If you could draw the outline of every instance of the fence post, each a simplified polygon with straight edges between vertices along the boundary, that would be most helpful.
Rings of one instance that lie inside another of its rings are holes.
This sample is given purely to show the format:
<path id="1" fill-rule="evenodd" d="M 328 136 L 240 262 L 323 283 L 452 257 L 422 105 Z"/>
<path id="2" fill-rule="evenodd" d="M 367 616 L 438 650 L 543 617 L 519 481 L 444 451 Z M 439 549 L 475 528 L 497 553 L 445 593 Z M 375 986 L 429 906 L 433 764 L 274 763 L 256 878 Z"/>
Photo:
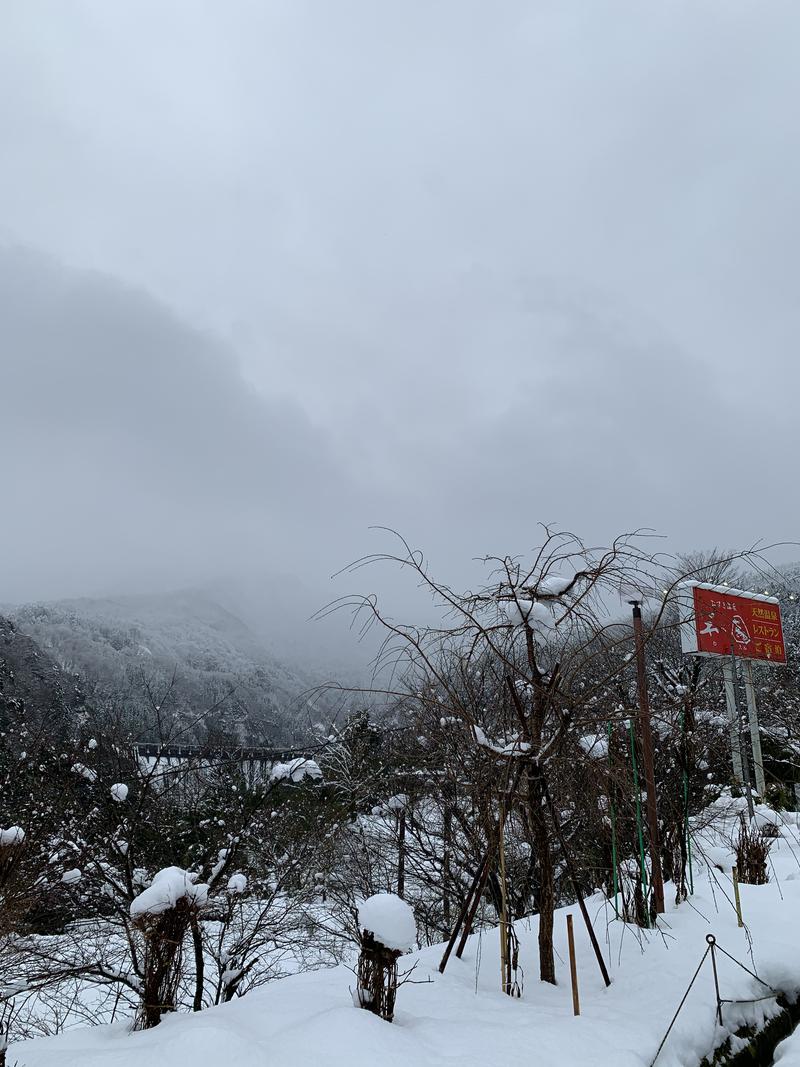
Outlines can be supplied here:
<path id="1" fill-rule="evenodd" d="M 573 1005 L 573 1012 L 574 1016 L 580 1016 L 580 1008 L 577 973 L 572 914 L 568 913 L 566 917 L 567 925 L 569 955 Z"/>

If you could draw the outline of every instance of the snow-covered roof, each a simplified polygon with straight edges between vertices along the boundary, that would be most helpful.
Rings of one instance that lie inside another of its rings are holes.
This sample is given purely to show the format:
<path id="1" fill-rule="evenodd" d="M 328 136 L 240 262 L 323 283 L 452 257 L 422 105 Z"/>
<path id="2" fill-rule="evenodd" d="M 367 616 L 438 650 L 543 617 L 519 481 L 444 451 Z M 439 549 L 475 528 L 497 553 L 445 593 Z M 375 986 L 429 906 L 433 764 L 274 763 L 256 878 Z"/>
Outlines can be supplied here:
<path id="1" fill-rule="evenodd" d="M 722 585 L 692 581 L 685 581 L 678 583 L 677 589 L 689 590 L 696 588 L 704 589 L 724 595 L 753 599 L 769 603 L 779 604 L 778 598 L 769 595 L 765 593 L 741 590 L 727 585 Z"/>

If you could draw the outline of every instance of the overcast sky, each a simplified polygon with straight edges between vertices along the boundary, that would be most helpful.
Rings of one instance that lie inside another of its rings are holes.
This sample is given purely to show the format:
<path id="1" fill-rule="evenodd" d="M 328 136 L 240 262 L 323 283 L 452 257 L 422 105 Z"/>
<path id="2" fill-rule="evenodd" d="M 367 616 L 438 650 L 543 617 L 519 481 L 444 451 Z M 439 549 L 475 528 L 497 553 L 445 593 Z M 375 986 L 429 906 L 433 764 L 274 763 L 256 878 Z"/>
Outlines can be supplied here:
<path id="1" fill-rule="evenodd" d="M 537 541 L 537 521 L 560 523 L 597 542 L 636 526 L 655 527 L 678 549 L 798 537 L 797 432 L 800 221 L 800 140 L 798 134 L 800 4 L 788 2 L 461 0 L 284 0 L 5 0 L 0 35 L 0 240 L 1 600 L 168 588 L 258 569 L 300 575 L 327 600 L 329 573 L 380 542 L 370 524 L 394 525 L 429 553 L 438 572 L 457 582 L 475 555 L 523 551 Z"/>

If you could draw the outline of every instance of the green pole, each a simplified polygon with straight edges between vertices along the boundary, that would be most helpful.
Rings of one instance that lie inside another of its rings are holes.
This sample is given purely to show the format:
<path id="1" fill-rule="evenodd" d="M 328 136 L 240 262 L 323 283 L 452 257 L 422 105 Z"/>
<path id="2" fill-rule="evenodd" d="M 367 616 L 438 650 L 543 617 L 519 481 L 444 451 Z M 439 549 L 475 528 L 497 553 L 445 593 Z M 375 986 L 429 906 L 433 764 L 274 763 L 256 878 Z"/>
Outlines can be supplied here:
<path id="1" fill-rule="evenodd" d="M 684 770 L 684 792 L 685 814 L 685 834 L 689 879 L 689 890 L 692 895 L 694 891 L 693 886 L 693 871 L 691 841 L 689 827 L 688 796 L 688 773 Z"/>
<path id="2" fill-rule="evenodd" d="M 613 781 L 610 776 L 609 800 L 610 802 L 612 841 L 612 866 L 615 916 L 619 919 L 618 898 L 618 892 L 619 890 L 618 881 L 617 839 L 616 834 L 616 812 L 613 797 Z M 608 722 L 607 727 L 609 770 L 610 772 L 612 767 L 611 752 L 612 725 Z"/>
<path id="3" fill-rule="evenodd" d="M 639 844 L 641 881 L 647 917 L 649 927 L 649 908 L 647 908 L 647 897 L 648 887 L 641 812 L 641 791 L 640 791 L 633 720 L 629 719 L 630 746 L 635 790 L 635 804 L 638 840 Z"/>
<path id="4" fill-rule="evenodd" d="M 693 874 L 691 844 L 689 829 L 689 808 L 688 765 L 685 731 L 685 713 L 681 712 L 681 732 L 683 740 L 683 788 L 684 810 L 684 826 L 685 846 L 687 855 L 689 879 L 689 892 L 693 895 Z"/>

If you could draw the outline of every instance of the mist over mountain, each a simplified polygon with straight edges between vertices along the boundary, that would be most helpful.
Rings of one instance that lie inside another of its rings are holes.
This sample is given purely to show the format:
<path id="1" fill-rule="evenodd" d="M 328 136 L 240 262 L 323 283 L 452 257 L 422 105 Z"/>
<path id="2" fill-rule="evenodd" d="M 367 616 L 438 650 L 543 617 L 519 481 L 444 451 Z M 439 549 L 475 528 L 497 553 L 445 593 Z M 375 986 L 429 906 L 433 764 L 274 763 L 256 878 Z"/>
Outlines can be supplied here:
<path id="1" fill-rule="evenodd" d="M 318 650 L 303 649 L 298 618 L 288 613 L 294 599 L 280 605 L 273 599 L 269 609 L 259 611 L 260 601 L 241 602 L 245 618 L 235 613 L 236 593 L 230 589 L 216 597 L 210 590 L 190 589 L 171 593 L 100 598 L 77 598 L 18 606 L 6 610 L 19 632 L 31 640 L 65 673 L 79 676 L 97 708 L 111 703 L 134 719 L 148 710 L 147 705 L 164 703 L 191 724 L 185 742 L 216 734 L 233 743 L 256 745 L 290 742 L 327 723 L 340 704 L 319 687 L 330 680 L 345 681 L 357 676 L 356 666 L 323 669 Z M 284 618 L 283 638 L 277 638 Z"/>

